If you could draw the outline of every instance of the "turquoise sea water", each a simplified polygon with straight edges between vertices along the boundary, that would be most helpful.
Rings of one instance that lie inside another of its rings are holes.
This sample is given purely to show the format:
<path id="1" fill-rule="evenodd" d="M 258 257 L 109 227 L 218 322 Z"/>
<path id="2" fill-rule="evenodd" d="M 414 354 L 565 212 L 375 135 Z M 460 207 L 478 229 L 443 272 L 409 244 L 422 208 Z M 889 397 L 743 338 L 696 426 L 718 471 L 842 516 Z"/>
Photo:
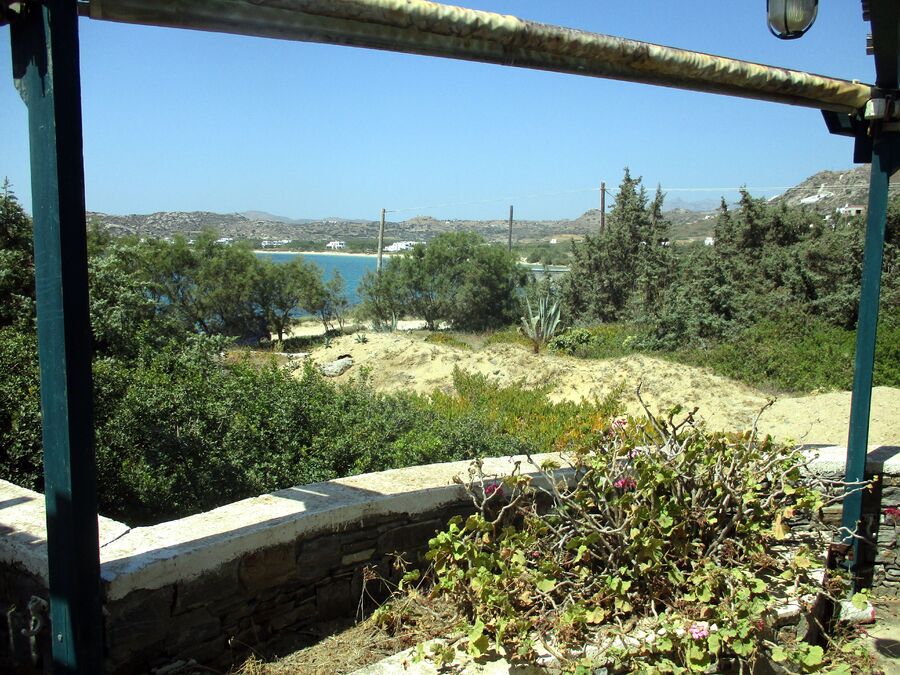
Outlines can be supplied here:
<path id="1" fill-rule="evenodd" d="M 306 254 L 284 252 L 274 252 L 272 253 L 256 253 L 261 258 L 267 258 L 276 263 L 287 263 L 300 254 L 307 263 L 313 263 L 323 270 L 323 277 L 326 282 L 331 278 L 334 270 L 338 270 L 344 279 L 348 300 L 351 306 L 359 303 L 357 288 L 365 272 L 370 270 L 374 272 L 376 268 L 376 257 L 349 255 Z"/>
<path id="2" fill-rule="evenodd" d="M 376 271 L 376 256 L 313 254 L 304 254 L 288 252 L 259 252 L 257 256 L 270 259 L 276 263 L 286 263 L 300 254 L 306 262 L 314 263 L 323 270 L 323 277 L 326 281 L 331 278 L 334 270 L 339 270 L 344 279 L 348 300 L 351 306 L 359 303 L 357 288 L 366 271 Z M 550 273 L 554 275 L 567 271 L 568 267 L 556 266 L 550 269 Z M 525 265 L 536 275 L 540 275 L 543 271 L 540 265 Z M 389 259 L 386 255 L 385 262 Z"/>

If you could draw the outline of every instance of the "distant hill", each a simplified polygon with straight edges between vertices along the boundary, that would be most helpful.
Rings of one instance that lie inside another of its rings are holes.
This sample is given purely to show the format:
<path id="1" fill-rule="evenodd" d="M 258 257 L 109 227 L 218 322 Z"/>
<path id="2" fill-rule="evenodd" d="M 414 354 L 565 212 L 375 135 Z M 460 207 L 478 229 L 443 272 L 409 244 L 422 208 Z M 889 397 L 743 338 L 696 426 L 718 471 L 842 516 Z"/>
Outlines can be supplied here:
<path id="1" fill-rule="evenodd" d="M 821 171 L 808 178 L 795 187 L 772 199 L 775 203 L 783 201 L 792 206 L 804 205 L 822 214 L 832 214 L 839 208 L 849 205 L 867 206 L 870 174 L 870 165 L 863 165 L 843 171 Z M 895 174 L 891 179 L 891 185 L 900 187 L 900 176 Z"/>
<path id="2" fill-rule="evenodd" d="M 283 239 L 324 244 L 333 239 L 376 238 L 378 233 L 379 221 L 346 219 L 339 217 L 316 219 L 295 219 L 260 211 L 224 214 L 197 211 L 193 212 L 159 212 L 151 214 L 114 215 L 94 212 L 88 212 L 88 222 L 97 222 L 116 235 L 133 235 L 145 237 L 193 236 L 205 229 L 215 229 L 224 236 L 248 240 Z M 821 171 L 769 201 L 776 203 L 784 201 L 791 205 L 804 205 L 826 215 L 845 205 L 863 205 L 867 202 L 869 166 L 843 171 Z M 388 240 L 407 240 L 428 241 L 444 231 L 474 231 L 491 241 L 507 241 L 508 226 L 507 220 L 472 220 L 464 219 L 442 220 L 426 214 L 420 214 L 405 220 L 385 222 Z M 546 242 L 554 238 L 561 241 L 600 231 L 600 209 L 591 209 L 574 219 L 514 221 L 514 241 L 521 243 Z M 687 201 L 675 196 L 666 202 L 665 214 L 671 225 L 671 235 L 674 240 L 697 240 L 713 234 L 718 200 Z M 891 183 L 900 186 L 900 176 L 895 176 Z"/>
<path id="3" fill-rule="evenodd" d="M 685 200 L 679 197 L 674 197 L 666 195 L 663 211 L 666 212 L 675 210 L 682 211 L 686 211 L 703 213 L 712 212 L 718 209 L 720 205 L 720 199 Z"/>
<path id="4" fill-rule="evenodd" d="M 276 215 L 263 211 L 245 211 L 238 214 L 243 216 L 249 220 L 256 221 L 279 222 L 291 224 L 301 224 L 310 222 L 314 222 L 309 219 L 295 219 L 283 216 Z"/>

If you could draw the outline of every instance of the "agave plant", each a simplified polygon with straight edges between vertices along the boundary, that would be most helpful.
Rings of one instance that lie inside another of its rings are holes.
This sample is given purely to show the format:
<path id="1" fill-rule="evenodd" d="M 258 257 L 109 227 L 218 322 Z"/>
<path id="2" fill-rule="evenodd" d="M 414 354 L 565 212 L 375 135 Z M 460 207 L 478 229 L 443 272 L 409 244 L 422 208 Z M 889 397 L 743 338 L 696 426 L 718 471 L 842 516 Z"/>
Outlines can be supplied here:
<path id="1" fill-rule="evenodd" d="M 560 321 L 560 310 L 559 301 L 551 303 L 549 296 L 542 296 L 539 301 L 537 312 L 534 313 L 527 298 L 528 317 L 522 317 L 522 321 L 525 335 L 531 340 L 533 349 L 536 355 L 540 350 L 556 332 Z"/>

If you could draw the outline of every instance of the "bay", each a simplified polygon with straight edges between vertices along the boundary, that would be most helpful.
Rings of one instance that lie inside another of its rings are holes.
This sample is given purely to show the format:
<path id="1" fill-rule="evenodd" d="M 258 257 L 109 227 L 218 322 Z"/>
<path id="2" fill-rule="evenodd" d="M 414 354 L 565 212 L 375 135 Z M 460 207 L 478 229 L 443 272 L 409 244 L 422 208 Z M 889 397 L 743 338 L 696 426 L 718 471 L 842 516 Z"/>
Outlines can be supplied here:
<path id="1" fill-rule="evenodd" d="M 373 255 L 299 253 L 295 252 L 256 252 L 257 257 L 269 259 L 278 264 L 284 264 L 289 262 L 297 256 L 301 256 L 306 262 L 316 264 L 323 272 L 323 278 L 326 282 L 331 278 L 335 270 L 339 271 L 344 280 L 348 301 L 351 307 L 359 304 L 360 300 L 357 291 L 360 282 L 366 271 L 376 271 L 377 257 Z M 522 264 L 536 276 L 540 276 L 544 271 L 543 266 L 536 264 Z M 546 271 L 555 276 L 569 271 L 567 266 L 551 266 Z M 385 264 L 389 256 L 384 256 Z"/>
<path id="2" fill-rule="evenodd" d="M 305 262 L 317 265 L 323 272 L 323 279 L 327 281 L 331 279 L 335 270 L 339 271 L 344 280 L 348 301 L 351 306 L 357 305 L 360 301 L 357 291 L 360 282 L 366 271 L 375 271 L 377 259 L 375 256 L 340 254 L 325 254 L 282 252 L 257 252 L 257 257 L 268 259 L 277 264 L 286 264 L 298 256 L 302 257 Z"/>

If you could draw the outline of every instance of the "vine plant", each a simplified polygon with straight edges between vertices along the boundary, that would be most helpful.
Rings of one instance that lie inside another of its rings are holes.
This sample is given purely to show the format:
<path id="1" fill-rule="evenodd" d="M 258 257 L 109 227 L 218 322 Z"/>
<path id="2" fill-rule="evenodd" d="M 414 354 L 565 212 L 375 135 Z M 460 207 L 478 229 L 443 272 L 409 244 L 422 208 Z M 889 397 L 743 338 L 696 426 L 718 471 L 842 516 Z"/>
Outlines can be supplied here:
<path id="1" fill-rule="evenodd" d="M 754 429 L 742 434 L 709 433 L 695 419 L 696 410 L 675 421 L 680 409 L 663 418 L 649 413 L 643 418 L 597 419 L 559 440 L 562 461 L 538 465 L 537 480 L 524 473 L 520 463 L 509 477 L 490 479 L 477 461 L 464 485 L 477 510 L 471 517 L 455 519 L 429 542 L 433 595 L 451 602 L 466 619 L 466 649 L 476 657 L 491 649 L 514 659 L 533 661 L 541 651 L 571 670 L 585 672 L 602 665 L 614 672 L 706 672 L 712 668 L 751 672 L 760 659 L 778 662 L 796 673 L 841 668 L 838 657 L 819 646 L 777 633 L 774 609 L 787 598 L 802 598 L 807 605 L 823 590 L 822 577 L 814 577 L 825 536 L 791 530 L 790 523 L 803 517 L 815 520 L 827 497 L 822 481 L 803 471 L 807 459 L 801 451 L 758 436 Z"/>

